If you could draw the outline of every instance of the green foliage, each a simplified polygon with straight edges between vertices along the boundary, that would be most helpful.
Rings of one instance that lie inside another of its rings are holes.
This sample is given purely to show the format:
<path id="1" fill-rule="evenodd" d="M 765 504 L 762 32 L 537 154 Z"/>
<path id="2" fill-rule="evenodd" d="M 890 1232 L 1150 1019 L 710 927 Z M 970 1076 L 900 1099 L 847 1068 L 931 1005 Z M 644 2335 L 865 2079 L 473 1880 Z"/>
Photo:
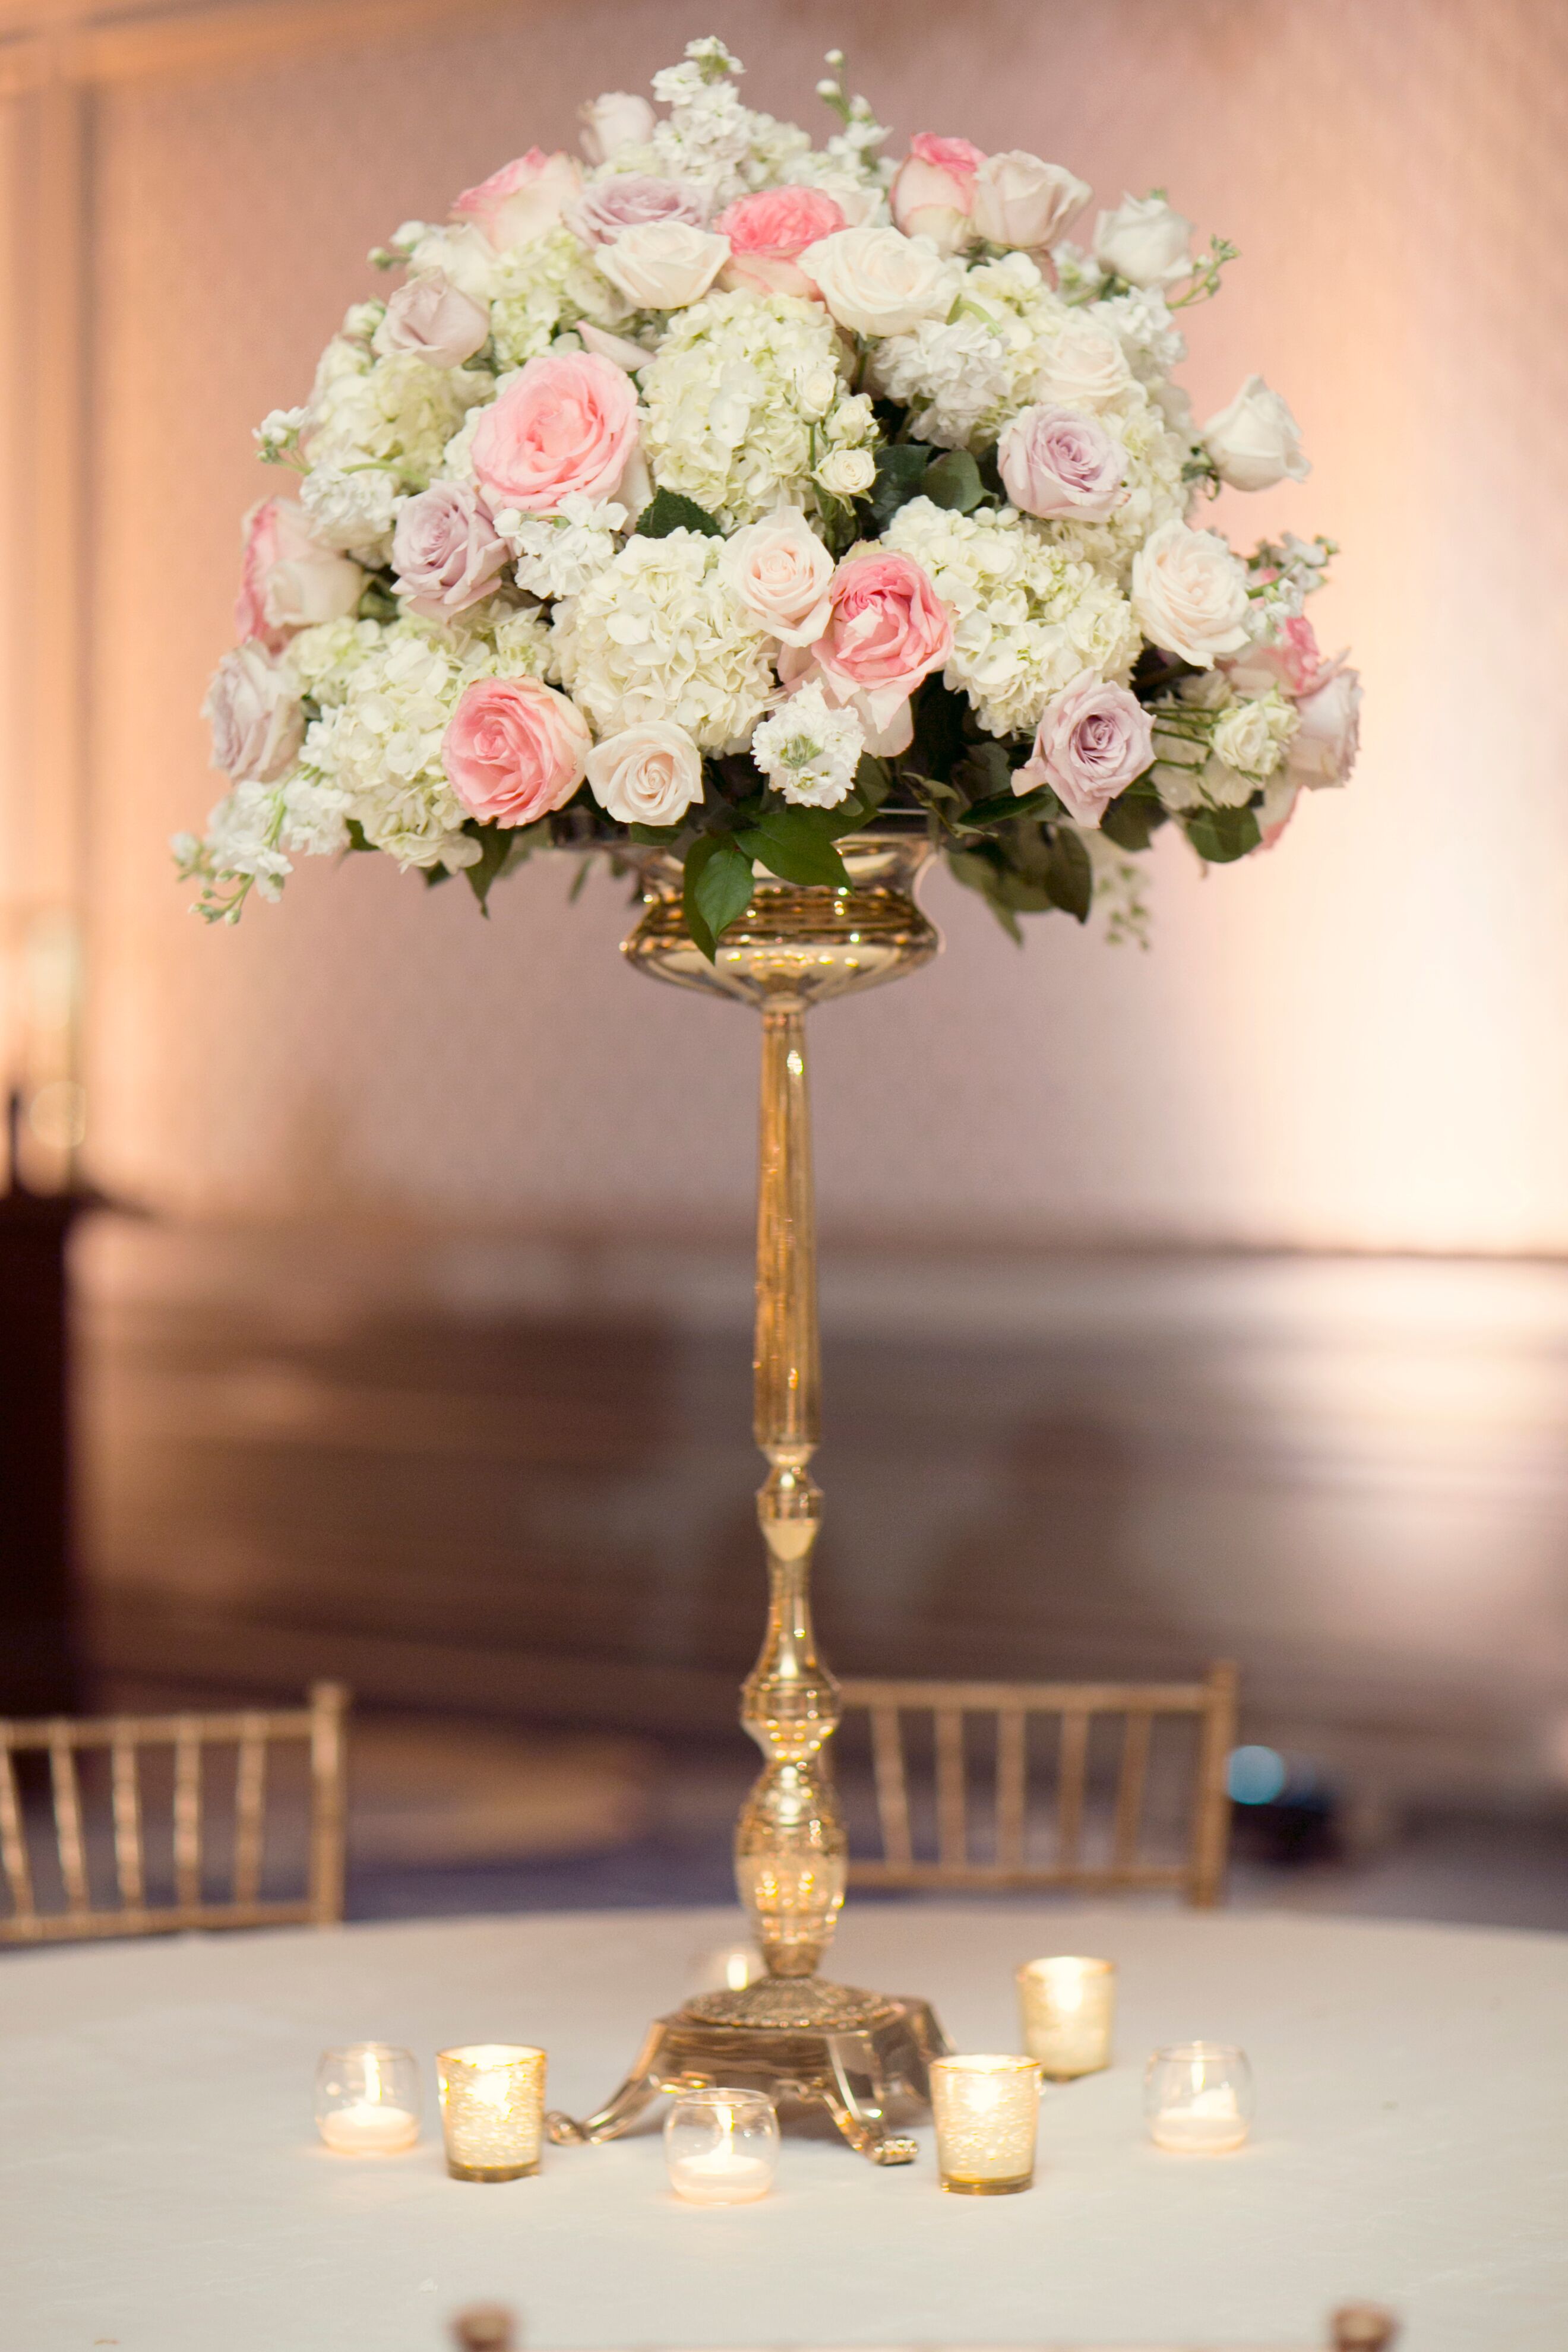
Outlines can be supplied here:
<path id="1" fill-rule="evenodd" d="M 1080 835 L 1069 826 L 1058 826 L 1053 830 L 1046 870 L 1046 887 L 1054 904 L 1083 925 L 1088 922 L 1093 895 L 1093 870 L 1089 853 Z"/>
<path id="2" fill-rule="evenodd" d="M 1103 835 L 1116 845 L 1133 854 L 1148 849 L 1154 833 L 1167 821 L 1166 813 L 1153 793 L 1135 783 L 1109 806 L 1102 815 L 1100 829 Z"/>
<path id="3" fill-rule="evenodd" d="M 638 517 L 635 528 L 636 535 L 658 539 L 682 528 L 709 536 L 724 537 L 723 528 L 717 519 L 696 500 L 661 487 Z"/>
<path id="4" fill-rule="evenodd" d="M 351 853 L 373 853 L 376 845 L 368 841 L 358 820 L 349 818 L 344 822 L 348 838 L 348 846 Z"/>
<path id="5" fill-rule="evenodd" d="M 757 823 L 735 835 L 741 848 L 781 878 L 802 886 L 848 887 L 849 877 L 834 842 L 836 811 L 778 804 L 764 808 Z"/>
<path id="6" fill-rule="evenodd" d="M 1261 836 L 1255 813 L 1248 807 L 1202 808 L 1182 821 L 1189 842 L 1206 864 L 1225 864 L 1237 861 L 1259 845 Z"/>
<path id="7" fill-rule="evenodd" d="M 971 748 L 971 739 L 965 730 L 967 699 L 946 688 L 939 676 L 929 677 L 912 698 L 912 742 L 898 761 L 900 774 L 944 785 L 951 785 L 955 771 Z"/>
<path id="8" fill-rule="evenodd" d="M 689 934 L 702 954 L 711 962 L 715 961 L 718 940 L 750 904 L 752 888 L 752 859 L 740 848 L 733 835 L 709 832 L 698 837 L 688 851 L 683 868 L 683 912 Z"/>
<path id="9" fill-rule="evenodd" d="M 491 824 L 481 825 L 471 820 L 463 826 L 465 833 L 480 843 L 481 855 L 479 861 L 462 870 L 484 916 L 488 919 L 488 898 L 491 887 L 506 868 L 509 856 L 520 828 L 509 829 Z"/>
<path id="10" fill-rule="evenodd" d="M 974 457 L 965 449 L 950 449 L 931 463 L 921 480 L 920 493 L 942 508 L 967 514 L 980 504 L 985 493 L 980 468 Z"/>
<path id="11" fill-rule="evenodd" d="M 875 532 L 880 535 L 900 508 L 921 493 L 923 478 L 935 453 L 926 445 L 908 442 L 885 444 L 875 454 L 876 478 L 867 499 Z"/>

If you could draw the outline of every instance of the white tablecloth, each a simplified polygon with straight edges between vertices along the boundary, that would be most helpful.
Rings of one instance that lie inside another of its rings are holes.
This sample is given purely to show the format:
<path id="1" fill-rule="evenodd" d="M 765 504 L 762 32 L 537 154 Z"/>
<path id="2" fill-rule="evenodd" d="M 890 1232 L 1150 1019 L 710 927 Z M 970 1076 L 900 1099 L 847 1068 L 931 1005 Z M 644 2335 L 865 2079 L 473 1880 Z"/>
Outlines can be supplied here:
<path id="1" fill-rule="evenodd" d="M 918 2165 L 879 2171 L 827 2137 L 786 2136 L 775 2193 L 752 2208 L 689 2209 L 668 2195 L 657 2125 L 616 2146 L 548 2150 L 539 2177 L 497 2187 L 447 2179 L 434 2115 L 433 2052 L 444 2044 L 498 2037 L 547 2046 L 552 2103 L 584 2113 L 619 2081 L 649 2015 L 679 2001 L 695 1953 L 733 1931 L 733 1918 L 707 1913 L 626 1914 L 280 1932 L 40 1952 L 0 1959 L 0 2348 L 16 2352 L 440 2352 L 452 2309 L 488 2297 L 519 2306 L 530 2347 L 1319 2342 L 1329 2307 L 1356 2295 L 1385 2300 L 1405 2315 L 1405 2352 L 1562 2352 L 1568 2340 L 1568 1938 L 1286 1917 L 966 1906 L 852 1909 L 833 1958 L 840 1979 L 931 1997 L 958 2047 L 1016 2048 L 1012 1966 L 1041 1950 L 1100 1951 L 1121 1964 L 1119 2057 L 1111 2071 L 1047 2095 L 1036 2191 L 1002 2200 L 942 2198 L 925 2126 Z M 1140 2074 L 1151 2044 L 1199 2036 L 1243 2042 L 1256 2066 L 1259 2117 L 1248 2148 L 1218 2160 L 1161 2155 L 1141 2137 Z M 311 2075 L 320 2046 L 374 2037 L 418 2053 L 431 2112 L 422 2147 L 403 2158 L 353 2161 L 327 2153 L 311 2131 Z"/>

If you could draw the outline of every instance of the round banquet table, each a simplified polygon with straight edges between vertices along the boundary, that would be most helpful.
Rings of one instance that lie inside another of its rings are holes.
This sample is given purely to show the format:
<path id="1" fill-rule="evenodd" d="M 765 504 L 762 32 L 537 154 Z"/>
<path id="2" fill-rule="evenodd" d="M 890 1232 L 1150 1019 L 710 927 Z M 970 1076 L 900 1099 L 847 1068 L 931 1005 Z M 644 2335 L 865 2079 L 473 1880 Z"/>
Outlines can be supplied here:
<path id="1" fill-rule="evenodd" d="M 516 2305 L 530 2352 L 554 2347 L 1320 2345 L 1335 2303 L 1370 2296 L 1403 2315 L 1402 2352 L 1563 2352 L 1568 2326 L 1568 1937 L 1288 1916 L 973 1905 L 851 1906 L 833 1956 L 839 1979 L 931 1998 L 957 2048 L 1016 2048 L 1012 1968 L 1040 1951 L 1101 1952 L 1121 1968 L 1117 2063 L 1107 2073 L 1046 2093 L 1034 2193 L 984 2200 L 939 2194 L 927 2121 L 916 2165 L 880 2171 L 811 2125 L 786 2132 L 775 2192 L 749 2208 L 690 2208 L 668 2191 L 657 2116 L 619 2144 L 549 2149 L 537 2177 L 496 2186 L 447 2178 L 433 2098 L 436 2049 L 486 2038 L 536 2042 L 550 2052 L 550 2102 L 581 2115 L 602 2101 L 631 2063 L 647 2020 L 689 1990 L 695 1955 L 735 1935 L 734 1914 L 627 1912 L 183 1937 L 15 1954 L 0 1960 L 0 2352 L 442 2352 L 452 2311 L 490 2298 Z M 1221 2158 L 1163 2155 L 1141 2136 L 1141 2063 L 1151 2045 L 1194 2037 L 1241 2042 L 1253 2058 L 1259 2105 L 1251 2145 Z M 320 2047 L 363 2038 L 409 2045 L 421 2060 L 429 2112 L 421 2146 L 404 2156 L 345 2159 L 314 2138 L 311 2077 Z"/>

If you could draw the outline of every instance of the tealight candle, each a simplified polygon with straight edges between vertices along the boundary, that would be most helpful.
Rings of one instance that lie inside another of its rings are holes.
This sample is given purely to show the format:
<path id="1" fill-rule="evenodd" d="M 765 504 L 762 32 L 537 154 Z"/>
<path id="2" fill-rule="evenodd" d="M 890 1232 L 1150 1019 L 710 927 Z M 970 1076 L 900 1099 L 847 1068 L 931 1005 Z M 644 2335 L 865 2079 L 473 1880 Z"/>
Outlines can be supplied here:
<path id="1" fill-rule="evenodd" d="M 508 2180 L 537 2172 L 542 2138 L 547 2053 L 529 2045 L 488 2044 L 461 2046 L 437 2053 L 437 2075 L 448 2173 L 456 2179 L 489 2182 Z"/>
<path id="2" fill-rule="evenodd" d="M 1073 1955 L 1037 1958 L 1019 1968 L 1016 1974 L 1025 2046 L 1048 2079 L 1064 2082 L 1109 2066 L 1117 1979 L 1113 1961 Z"/>
<path id="3" fill-rule="evenodd" d="M 413 2146 L 418 2139 L 422 2103 L 417 2065 L 410 2052 L 388 2045 L 368 2043 L 323 2052 L 317 2069 L 315 2114 L 319 2134 L 325 2145 L 340 2154 L 355 2155 L 395 2153 Z"/>
<path id="4" fill-rule="evenodd" d="M 665 2124 L 666 2158 L 670 2184 L 679 2197 L 697 2204 L 731 2204 L 752 2201 L 767 2193 L 773 2184 L 779 2155 L 779 2129 L 773 2100 L 762 2092 L 721 2087 L 683 2092 L 677 2097 Z"/>
<path id="5" fill-rule="evenodd" d="M 1157 2146 L 1172 2152 L 1210 2154 L 1229 2152 L 1243 2146 L 1248 2136 L 1254 2106 L 1251 2070 L 1245 2053 L 1235 2046 L 1194 2042 L 1158 2050 L 1150 2057 L 1145 2073 L 1143 2106 L 1150 2136 Z"/>
<path id="6" fill-rule="evenodd" d="M 992 2195 L 1020 2191 L 1032 2186 L 1042 2070 L 1035 2057 L 982 2054 L 947 2057 L 931 2063 L 931 2077 L 941 2184 L 944 2190 L 960 2194 Z"/>

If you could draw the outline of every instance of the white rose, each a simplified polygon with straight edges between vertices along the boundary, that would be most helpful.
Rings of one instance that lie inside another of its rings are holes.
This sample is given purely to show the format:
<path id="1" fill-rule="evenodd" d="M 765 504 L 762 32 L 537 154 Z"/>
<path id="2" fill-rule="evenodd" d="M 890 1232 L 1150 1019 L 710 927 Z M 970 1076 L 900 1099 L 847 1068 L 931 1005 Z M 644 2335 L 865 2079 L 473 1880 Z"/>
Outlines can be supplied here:
<path id="1" fill-rule="evenodd" d="M 1171 520 L 1155 530 L 1134 557 L 1131 572 L 1131 600 L 1133 614 L 1150 642 L 1202 669 L 1210 669 L 1218 655 L 1237 650 L 1248 642 L 1247 574 L 1245 567 L 1218 535 Z"/>
<path id="2" fill-rule="evenodd" d="M 651 105 L 640 96 L 616 91 L 605 93 L 579 107 L 580 142 L 591 164 L 603 164 L 626 147 L 645 144 L 652 136 L 656 119 Z"/>
<path id="3" fill-rule="evenodd" d="M 1213 750 L 1227 766 L 1255 779 L 1267 778 L 1278 769 L 1284 755 L 1285 746 L 1300 726 L 1296 709 L 1276 692 L 1252 699 L 1240 699 L 1226 709 L 1215 727 Z"/>
<path id="4" fill-rule="evenodd" d="M 1051 345 L 1034 388 L 1035 401 L 1089 410 L 1108 407 L 1124 397 L 1135 383 L 1121 340 L 1109 326 L 1088 317 L 1073 316 Z"/>
<path id="5" fill-rule="evenodd" d="M 1270 390 L 1260 374 L 1249 376 L 1230 404 L 1206 422 L 1201 438 L 1223 481 L 1238 489 L 1255 491 L 1269 488 L 1286 478 L 1301 480 L 1311 469 L 1302 452 L 1300 427 L 1283 397 Z"/>
<path id="6" fill-rule="evenodd" d="M 878 337 L 910 333 L 922 320 L 946 318 L 962 273 L 928 239 L 906 237 L 895 228 L 870 226 L 840 230 L 815 243 L 798 256 L 798 267 L 817 289 L 836 322 L 852 331 Z"/>
<path id="7" fill-rule="evenodd" d="M 1062 166 L 1049 163 L 1026 151 L 1006 151 L 990 155 L 975 173 L 972 221 L 973 231 L 991 243 L 1025 251 L 1050 247 L 1090 195 L 1090 188 Z"/>
<path id="8" fill-rule="evenodd" d="M 842 499 L 850 499 L 863 495 L 870 489 L 876 478 L 875 461 L 870 452 L 863 448 L 849 448 L 831 452 L 816 469 L 815 479 L 830 494 Z"/>
<path id="9" fill-rule="evenodd" d="M 1289 748 L 1288 765 L 1292 778 L 1313 788 L 1344 785 L 1353 767 L 1359 748 L 1359 714 L 1363 693 L 1358 674 L 1353 668 L 1336 667 L 1314 690 L 1301 698 L 1297 707 L 1300 726 Z"/>
<path id="10" fill-rule="evenodd" d="M 596 253 L 597 268 L 639 309 L 671 310 L 688 306 L 706 295 L 731 252 L 727 237 L 672 218 L 635 225 Z"/>
<path id="11" fill-rule="evenodd" d="M 377 354 L 411 353 L 436 368 L 457 368 L 477 352 L 487 341 L 489 332 L 488 310 L 438 270 L 412 277 L 392 295 L 372 341 Z"/>
<path id="12" fill-rule="evenodd" d="M 587 779 L 595 797 L 608 814 L 620 823 L 667 826 L 677 823 L 692 803 L 700 801 L 703 792 L 702 758 L 688 731 L 678 724 L 659 721 L 626 728 L 593 748 L 586 756 Z"/>
<path id="13" fill-rule="evenodd" d="M 303 737 L 304 717 L 294 674 L 287 662 L 273 658 L 254 640 L 226 656 L 213 677 L 202 710 L 211 726 L 213 743 L 211 764 L 237 782 L 270 782 L 283 776 L 291 767 Z"/>
<path id="14" fill-rule="evenodd" d="M 1093 245 L 1093 255 L 1106 271 L 1138 288 L 1172 283 L 1191 273 L 1191 242 L 1194 226 L 1159 195 L 1140 199 L 1125 194 L 1119 208 L 1099 215 Z"/>
<path id="15" fill-rule="evenodd" d="M 802 415 L 810 421 L 821 421 L 833 407 L 842 388 L 837 369 L 829 360 L 805 363 L 796 370 L 794 380 L 795 402 Z"/>
<path id="16" fill-rule="evenodd" d="M 833 559 L 801 511 L 788 508 L 737 530 L 724 542 L 720 558 L 720 571 L 735 599 L 778 641 L 796 647 L 811 644 L 823 634 L 830 615 L 829 592 L 835 570 Z"/>

